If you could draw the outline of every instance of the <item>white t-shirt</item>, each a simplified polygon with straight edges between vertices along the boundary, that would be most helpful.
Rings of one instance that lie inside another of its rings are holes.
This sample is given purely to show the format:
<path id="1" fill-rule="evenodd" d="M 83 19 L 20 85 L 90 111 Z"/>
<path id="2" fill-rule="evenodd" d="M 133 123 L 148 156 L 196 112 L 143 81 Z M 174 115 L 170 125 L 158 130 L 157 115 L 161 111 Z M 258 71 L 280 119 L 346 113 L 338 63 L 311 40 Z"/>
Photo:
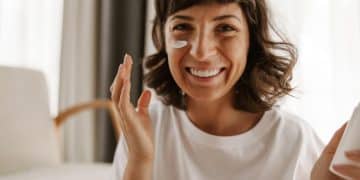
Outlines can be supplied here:
<path id="1" fill-rule="evenodd" d="M 153 169 L 153 180 L 237 180 L 241 179 L 248 180 L 264 179 L 285 180 L 303 180 L 310 179 L 310 172 L 315 162 L 320 155 L 324 145 L 310 126 L 298 117 L 283 111 L 276 107 L 264 113 L 262 119 L 258 122 L 254 128 L 242 134 L 231 136 L 217 136 L 206 133 L 195 126 L 188 117 L 185 111 L 180 110 L 172 106 L 167 106 L 158 101 L 150 104 L 150 115 L 153 122 L 155 145 L 155 157 Z M 115 154 L 113 166 L 113 178 L 117 180 L 121 180 L 127 163 L 127 146 L 124 138 L 120 138 Z"/>

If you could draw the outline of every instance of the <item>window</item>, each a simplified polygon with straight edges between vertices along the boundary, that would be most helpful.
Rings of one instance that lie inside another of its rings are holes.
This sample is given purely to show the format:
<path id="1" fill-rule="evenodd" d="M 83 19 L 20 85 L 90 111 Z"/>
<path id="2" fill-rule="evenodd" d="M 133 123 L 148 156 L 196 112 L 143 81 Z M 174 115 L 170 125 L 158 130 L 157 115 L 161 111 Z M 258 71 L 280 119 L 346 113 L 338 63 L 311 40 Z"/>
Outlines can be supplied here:
<path id="1" fill-rule="evenodd" d="M 30 1 L 24 0 L 0 0 L 0 65 L 23 67 L 37 69 L 43 72 L 46 76 L 49 89 L 50 103 L 50 110 L 52 114 L 57 113 L 59 77 L 59 64 L 61 43 L 62 11 L 63 2 L 60 0 L 34 0 Z"/>

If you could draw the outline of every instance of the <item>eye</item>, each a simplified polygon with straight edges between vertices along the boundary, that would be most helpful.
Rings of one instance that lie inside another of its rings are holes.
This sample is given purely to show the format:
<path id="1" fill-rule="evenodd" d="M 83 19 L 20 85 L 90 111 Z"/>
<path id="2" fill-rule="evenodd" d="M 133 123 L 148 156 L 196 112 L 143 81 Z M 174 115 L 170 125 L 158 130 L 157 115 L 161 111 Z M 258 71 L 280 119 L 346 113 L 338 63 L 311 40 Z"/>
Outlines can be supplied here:
<path id="1" fill-rule="evenodd" d="M 216 27 L 216 32 L 222 33 L 237 32 L 238 30 L 232 26 L 227 24 L 220 24 L 220 25 Z"/>
<path id="2" fill-rule="evenodd" d="M 192 26 L 189 24 L 184 23 L 180 24 L 177 24 L 172 27 L 172 31 L 188 31 L 192 30 Z"/>

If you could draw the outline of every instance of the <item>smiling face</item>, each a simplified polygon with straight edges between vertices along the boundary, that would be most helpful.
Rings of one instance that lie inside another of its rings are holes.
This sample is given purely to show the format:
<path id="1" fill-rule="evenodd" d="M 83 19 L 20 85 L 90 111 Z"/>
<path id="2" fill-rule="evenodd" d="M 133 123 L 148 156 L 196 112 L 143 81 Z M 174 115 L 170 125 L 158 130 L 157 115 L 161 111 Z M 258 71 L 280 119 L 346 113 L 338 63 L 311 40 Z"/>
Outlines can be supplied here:
<path id="1" fill-rule="evenodd" d="M 188 96 L 190 100 L 201 101 L 212 101 L 229 97 L 233 92 L 233 87 L 243 73 L 246 65 L 249 43 L 249 31 L 245 16 L 240 6 L 236 3 L 220 4 L 215 3 L 211 4 L 206 4 L 196 5 L 186 9 L 178 11 L 168 17 L 165 26 L 165 42 L 169 68 L 174 79 L 177 84 Z"/>

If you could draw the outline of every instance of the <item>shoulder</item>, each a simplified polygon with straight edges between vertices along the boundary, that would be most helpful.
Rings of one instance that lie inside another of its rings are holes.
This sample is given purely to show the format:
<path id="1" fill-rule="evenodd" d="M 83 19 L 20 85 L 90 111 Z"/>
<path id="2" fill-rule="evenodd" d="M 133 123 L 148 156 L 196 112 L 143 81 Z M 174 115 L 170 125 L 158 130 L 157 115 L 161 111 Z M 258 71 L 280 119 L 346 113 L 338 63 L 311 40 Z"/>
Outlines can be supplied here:
<path id="1" fill-rule="evenodd" d="M 289 131 L 291 132 L 304 134 L 309 133 L 315 133 L 314 129 L 311 126 L 311 125 L 299 116 L 282 108 L 278 107 L 275 107 L 271 110 L 270 110 L 273 117 L 277 119 L 278 122 L 281 126 L 284 131 Z"/>
<path id="2" fill-rule="evenodd" d="M 282 134 L 285 135 L 288 140 L 296 142 L 301 142 L 303 145 L 316 146 L 315 148 L 320 149 L 324 146 L 322 141 L 318 136 L 316 132 L 310 124 L 299 116 L 280 107 L 276 107 L 269 111 L 271 111 L 271 116 L 276 119 L 277 123 L 276 122 L 277 131 Z"/>
<path id="3" fill-rule="evenodd" d="M 291 152 L 288 158 L 292 158 L 296 162 L 295 169 L 293 176 L 300 179 L 307 179 L 310 175 L 311 170 L 321 153 L 324 147 L 324 143 L 318 136 L 314 129 L 313 129 L 309 123 L 297 115 L 281 108 L 274 108 L 272 113 L 278 118 L 277 126 L 278 128 L 277 133 L 281 143 L 280 143 L 283 148 L 287 151 Z"/>

